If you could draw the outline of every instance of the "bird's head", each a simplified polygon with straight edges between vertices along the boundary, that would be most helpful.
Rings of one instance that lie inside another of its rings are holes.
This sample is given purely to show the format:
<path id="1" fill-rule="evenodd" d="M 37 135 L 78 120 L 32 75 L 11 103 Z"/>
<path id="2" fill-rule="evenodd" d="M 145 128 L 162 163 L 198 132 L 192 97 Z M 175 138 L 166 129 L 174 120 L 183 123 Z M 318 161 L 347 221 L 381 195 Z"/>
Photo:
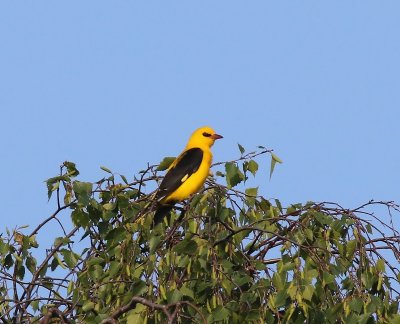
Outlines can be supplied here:
<path id="1" fill-rule="evenodd" d="M 201 127 L 193 132 L 189 140 L 187 147 L 206 146 L 210 147 L 214 144 L 215 140 L 223 138 L 224 137 L 218 134 L 210 127 Z"/>

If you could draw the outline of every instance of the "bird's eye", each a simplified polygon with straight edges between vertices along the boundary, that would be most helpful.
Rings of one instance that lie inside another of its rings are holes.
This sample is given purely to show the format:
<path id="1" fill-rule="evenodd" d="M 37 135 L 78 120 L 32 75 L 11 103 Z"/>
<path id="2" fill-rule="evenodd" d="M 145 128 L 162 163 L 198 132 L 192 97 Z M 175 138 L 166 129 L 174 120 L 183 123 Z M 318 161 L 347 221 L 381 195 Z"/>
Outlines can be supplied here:
<path id="1" fill-rule="evenodd" d="M 212 136 L 211 135 L 210 133 L 204 132 L 203 131 L 203 136 L 208 137 Z"/>

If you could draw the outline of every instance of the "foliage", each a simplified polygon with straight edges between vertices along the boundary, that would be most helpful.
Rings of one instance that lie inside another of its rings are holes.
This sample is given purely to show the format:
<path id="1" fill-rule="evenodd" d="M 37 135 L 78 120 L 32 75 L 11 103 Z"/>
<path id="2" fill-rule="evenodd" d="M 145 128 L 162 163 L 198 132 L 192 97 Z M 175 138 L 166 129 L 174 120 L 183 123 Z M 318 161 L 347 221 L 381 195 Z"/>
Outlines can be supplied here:
<path id="1" fill-rule="evenodd" d="M 61 166 L 60 174 L 46 181 L 49 199 L 56 195 L 57 210 L 27 235 L 24 228 L 9 230 L 0 237 L 0 318 L 3 322 L 128 323 L 216 323 L 305 323 L 385 323 L 399 321 L 399 234 L 393 225 L 382 222 L 371 210 L 381 206 L 387 208 L 388 218 L 399 211 L 399 206 L 391 202 L 369 202 L 357 208 L 347 209 L 333 203 L 316 203 L 294 204 L 284 208 L 278 200 L 270 200 L 258 195 L 258 188 L 248 187 L 249 178 L 258 175 L 257 157 L 273 151 L 260 147 L 260 151 L 245 154 L 245 149 L 239 145 L 241 157 L 237 160 L 215 164 L 222 169 L 208 180 L 204 189 L 175 211 L 164 223 L 152 228 L 152 195 L 144 193 L 147 188 L 155 188 L 159 177 L 158 171 L 167 168 L 168 158 L 161 167 L 150 166 L 131 181 L 103 167 L 106 177 L 94 183 L 77 180 L 79 173 L 74 163 L 66 162 Z M 55 238 L 54 243 L 41 258 L 36 255 L 38 233 L 45 231 L 48 223 L 58 221 L 63 228 L 71 228 L 63 236 Z M 276 155 L 272 155 L 271 172 L 279 159 Z M 59 218 L 64 213 L 70 213 L 73 225 L 68 224 L 68 217 Z"/>

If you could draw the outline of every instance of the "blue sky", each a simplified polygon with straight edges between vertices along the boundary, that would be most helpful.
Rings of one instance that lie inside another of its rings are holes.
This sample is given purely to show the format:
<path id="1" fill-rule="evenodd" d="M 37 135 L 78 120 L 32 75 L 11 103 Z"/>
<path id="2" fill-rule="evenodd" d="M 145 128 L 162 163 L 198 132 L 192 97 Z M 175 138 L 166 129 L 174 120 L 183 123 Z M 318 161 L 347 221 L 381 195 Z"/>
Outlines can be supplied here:
<path id="1" fill-rule="evenodd" d="M 102 177 L 101 164 L 130 178 L 148 163 L 158 163 L 163 157 L 179 154 L 192 130 L 203 125 L 210 125 L 225 137 L 214 146 L 215 162 L 238 158 L 237 142 L 252 150 L 259 144 L 273 149 L 285 162 L 277 167 L 272 180 L 268 178 L 269 158 L 259 160 L 263 167 L 256 182 L 266 197 L 278 198 L 287 203 L 314 201 L 336 201 L 351 209 L 371 199 L 399 201 L 400 77 L 400 1 L 255 1 L 221 1 L 78 1 L 58 2 L 33 1 L 27 2 L 3 1 L 0 5 L 0 93 L 1 125 L 0 130 L 2 183 L 0 190 L 2 213 L 0 231 L 22 224 L 36 225 L 56 207 L 52 201 L 48 202 L 44 180 L 55 175 L 64 159 L 75 162 L 81 172 L 80 180 L 94 181 Z"/>

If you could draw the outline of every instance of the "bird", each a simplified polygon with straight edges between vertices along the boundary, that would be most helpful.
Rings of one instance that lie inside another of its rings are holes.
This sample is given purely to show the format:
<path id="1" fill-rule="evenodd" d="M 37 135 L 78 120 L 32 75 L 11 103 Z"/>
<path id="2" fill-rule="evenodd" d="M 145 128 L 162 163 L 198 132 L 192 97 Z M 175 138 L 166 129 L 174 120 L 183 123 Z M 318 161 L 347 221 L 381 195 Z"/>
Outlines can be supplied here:
<path id="1" fill-rule="evenodd" d="M 153 220 L 153 227 L 163 221 L 163 218 L 169 214 L 175 204 L 182 201 L 199 191 L 209 174 L 212 161 L 212 155 L 211 148 L 216 140 L 224 137 L 215 132 L 211 127 L 205 126 L 197 129 L 193 132 L 188 141 L 186 146 L 183 151 L 172 163 L 169 167 L 165 176 L 161 182 L 155 196 L 156 202 L 156 211 Z"/>

